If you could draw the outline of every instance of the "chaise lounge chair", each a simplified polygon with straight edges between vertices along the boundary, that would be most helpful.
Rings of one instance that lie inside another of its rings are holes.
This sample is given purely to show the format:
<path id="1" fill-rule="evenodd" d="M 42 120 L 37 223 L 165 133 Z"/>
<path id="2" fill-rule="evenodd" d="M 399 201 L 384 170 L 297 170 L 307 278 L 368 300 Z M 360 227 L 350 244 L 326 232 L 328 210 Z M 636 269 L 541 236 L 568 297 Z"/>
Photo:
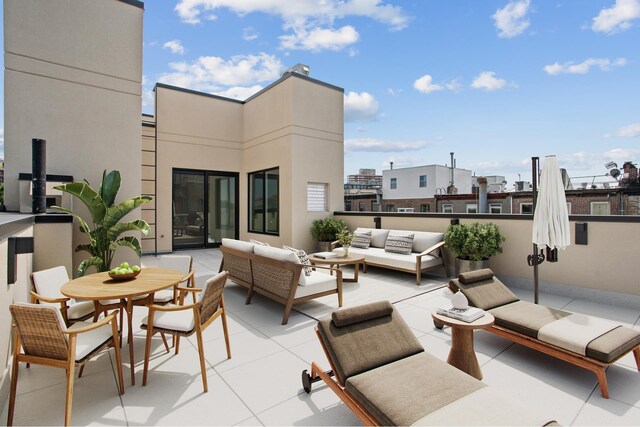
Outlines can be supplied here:
<path id="1" fill-rule="evenodd" d="M 551 308 L 519 300 L 493 273 L 489 268 L 461 274 L 449 282 L 449 289 L 453 292 L 461 291 L 472 305 L 488 311 L 495 317 L 495 325 L 485 330 L 515 342 L 589 370 L 596 374 L 603 398 L 609 398 L 605 369 L 630 352 L 633 352 L 638 369 L 640 370 L 640 331 L 625 327 L 610 321 Z M 437 328 L 443 327 L 436 323 Z"/>
<path id="2" fill-rule="evenodd" d="M 303 387 L 308 394 L 313 383 L 322 380 L 332 389 L 364 425 L 546 425 L 545 420 L 518 402 L 431 355 L 426 352 L 394 307 L 387 300 L 366 305 L 339 310 L 333 313 L 331 319 L 320 321 L 315 329 L 331 366 L 331 371 L 325 372 L 316 361 L 311 364 L 311 374 L 306 369 L 302 374 Z"/>

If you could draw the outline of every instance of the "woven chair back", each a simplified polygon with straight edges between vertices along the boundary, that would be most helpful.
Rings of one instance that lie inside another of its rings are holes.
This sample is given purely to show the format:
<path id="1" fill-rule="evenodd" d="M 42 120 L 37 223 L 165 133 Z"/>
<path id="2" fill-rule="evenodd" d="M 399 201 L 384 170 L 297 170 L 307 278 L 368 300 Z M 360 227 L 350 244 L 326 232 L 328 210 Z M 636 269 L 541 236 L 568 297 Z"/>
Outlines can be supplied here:
<path id="1" fill-rule="evenodd" d="M 10 311 L 22 344 L 23 349 L 25 354 L 35 356 L 53 359 L 64 360 L 68 359 L 68 343 L 67 338 L 63 331 L 64 322 L 60 313 L 57 308 L 34 304 L 15 304 L 10 306 Z"/>
<path id="2" fill-rule="evenodd" d="M 199 293 L 199 299 L 201 303 L 200 312 L 201 323 L 203 323 L 207 320 L 217 311 L 220 306 L 224 287 L 226 283 L 228 273 L 225 271 L 214 276 L 207 281 L 202 292 Z"/>

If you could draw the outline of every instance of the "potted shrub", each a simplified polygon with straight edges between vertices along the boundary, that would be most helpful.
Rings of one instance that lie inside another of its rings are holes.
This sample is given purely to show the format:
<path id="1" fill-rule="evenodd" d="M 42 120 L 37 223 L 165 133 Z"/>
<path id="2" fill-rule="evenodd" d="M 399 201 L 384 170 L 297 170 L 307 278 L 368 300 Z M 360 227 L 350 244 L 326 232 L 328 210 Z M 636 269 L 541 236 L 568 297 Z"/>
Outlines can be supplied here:
<path id="1" fill-rule="evenodd" d="M 150 201 L 152 197 L 146 196 L 139 196 L 130 198 L 116 204 L 115 199 L 120 188 L 121 180 L 119 171 L 112 171 L 107 174 L 105 169 L 101 184 L 97 192 L 86 182 L 76 182 L 53 187 L 70 194 L 79 199 L 87 208 L 91 217 L 90 221 L 86 220 L 76 212 L 54 205 L 53 208 L 72 215 L 78 220 L 81 232 L 87 235 L 90 243 L 77 245 L 76 252 L 85 251 L 91 255 L 81 262 L 78 268 L 78 275 L 83 276 L 89 267 L 94 266 L 98 272 L 110 271 L 115 251 L 121 247 L 127 247 L 135 251 L 139 258 L 141 254 L 141 246 L 139 240 L 134 236 L 121 236 L 123 232 L 132 231 L 142 232 L 145 236 L 149 234 L 150 228 L 147 222 L 143 220 L 134 220 L 126 222 L 120 222 L 123 217 L 141 205 Z"/>
<path id="2" fill-rule="evenodd" d="M 449 226 L 444 236 L 445 246 L 451 252 L 456 255 L 456 276 L 461 273 L 485 268 L 489 268 L 489 258 L 494 255 L 502 253 L 501 243 L 506 240 L 505 236 L 501 233 L 498 226 L 492 223 L 480 223 L 476 222 L 469 224 L 457 224 Z"/>
<path id="3" fill-rule="evenodd" d="M 341 230 L 346 229 L 346 224 L 342 220 L 332 217 L 328 217 L 324 219 L 317 219 L 312 222 L 311 231 L 312 237 L 319 242 L 320 251 L 329 251 L 332 243 L 337 239 L 338 234 Z"/>

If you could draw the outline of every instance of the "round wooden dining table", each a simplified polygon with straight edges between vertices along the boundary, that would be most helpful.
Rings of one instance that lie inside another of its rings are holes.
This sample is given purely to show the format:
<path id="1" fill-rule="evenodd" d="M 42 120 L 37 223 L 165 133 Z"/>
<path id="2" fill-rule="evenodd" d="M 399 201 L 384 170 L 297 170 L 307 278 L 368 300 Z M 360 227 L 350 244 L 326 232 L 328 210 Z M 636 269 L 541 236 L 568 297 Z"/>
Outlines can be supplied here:
<path id="1" fill-rule="evenodd" d="M 129 357 L 131 369 L 131 384 L 135 385 L 133 335 L 132 319 L 133 307 L 133 299 L 137 296 L 152 294 L 158 291 L 175 285 L 183 281 L 184 275 L 179 270 L 159 268 L 143 268 L 138 276 L 130 280 L 118 281 L 110 278 L 107 272 L 86 275 L 65 283 L 60 290 L 63 295 L 80 300 L 91 300 L 126 299 L 126 307 L 128 326 L 129 348 Z"/>

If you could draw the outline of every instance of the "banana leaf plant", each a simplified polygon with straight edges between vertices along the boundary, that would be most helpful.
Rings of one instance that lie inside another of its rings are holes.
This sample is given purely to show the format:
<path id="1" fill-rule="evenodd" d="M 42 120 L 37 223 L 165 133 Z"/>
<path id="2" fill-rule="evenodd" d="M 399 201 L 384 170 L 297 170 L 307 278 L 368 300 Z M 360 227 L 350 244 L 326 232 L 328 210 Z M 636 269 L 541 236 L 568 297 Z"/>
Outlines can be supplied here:
<path id="1" fill-rule="evenodd" d="M 81 232 L 87 235 L 89 244 L 81 244 L 76 247 L 75 252 L 87 251 L 91 256 L 82 261 L 78 268 L 78 276 L 83 276 L 89 267 L 94 266 L 99 273 L 110 270 L 115 251 L 121 247 L 127 247 L 136 252 L 137 256 L 141 256 L 141 246 L 139 240 L 133 236 L 121 236 L 122 233 L 129 231 L 138 231 L 148 236 L 150 228 L 145 220 L 135 220 L 127 222 L 120 222 L 123 217 L 140 206 L 152 200 L 150 196 L 140 196 L 129 198 L 115 205 L 116 196 L 120 188 L 121 178 L 119 171 L 114 170 L 108 173 L 104 170 L 102 182 L 97 192 L 90 186 L 89 182 L 76 182 L 53 187 L 77 198 L 88 208 L 93 226 L 89 227 L 89 222 L 73 211 L 57 206 L 52 207 L 58 210 L 73 215 L 79 222 Z"/>

